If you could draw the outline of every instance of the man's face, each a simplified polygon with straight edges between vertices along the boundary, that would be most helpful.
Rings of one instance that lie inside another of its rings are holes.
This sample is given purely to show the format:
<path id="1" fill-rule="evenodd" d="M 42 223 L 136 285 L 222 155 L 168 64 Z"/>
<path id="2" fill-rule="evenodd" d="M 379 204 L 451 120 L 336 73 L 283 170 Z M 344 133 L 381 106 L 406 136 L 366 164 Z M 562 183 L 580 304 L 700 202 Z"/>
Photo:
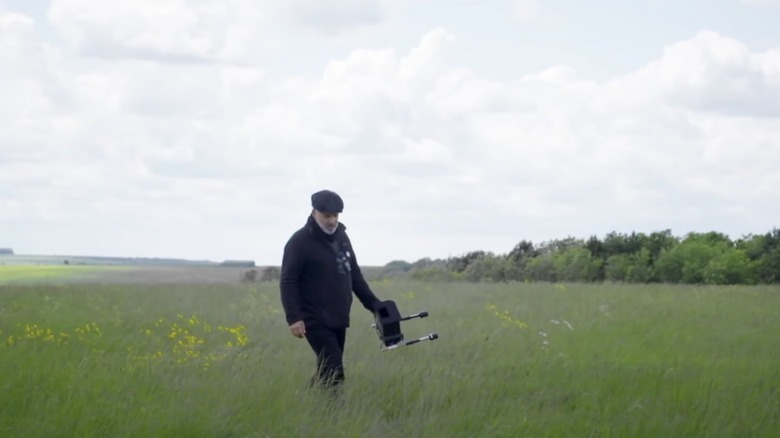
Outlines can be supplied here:
<path id="1" fill-rule="evenodd" d="M 338 224 L 339 213 L 327 213 L 321 212 L 315 209 L 313 212 L 315 219 L 319 225 L 331 233 L 335 231 Z"/>

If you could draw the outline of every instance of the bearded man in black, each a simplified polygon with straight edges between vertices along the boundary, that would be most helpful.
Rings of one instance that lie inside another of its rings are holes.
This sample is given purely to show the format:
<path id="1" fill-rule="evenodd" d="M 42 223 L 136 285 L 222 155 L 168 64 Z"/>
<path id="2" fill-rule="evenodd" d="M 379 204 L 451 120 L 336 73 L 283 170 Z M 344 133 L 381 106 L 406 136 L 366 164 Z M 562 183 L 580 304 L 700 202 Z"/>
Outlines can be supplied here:
<path id="1" fill-rule="evenodd" d="M 345 379 L 343 359 L 346 331 L 350 324 L 350 311 L 354 293 L 364 307 L 373 314 L 374 308 L 380 301 L 373 292 L 362 274 L 344 224 L 339 222 L 339 215 L 343 210 L 344 202 L 336 192 L 322 189 L 311 196 L 312 211 L 305 224 L 290 237 L 284 248 L 281 270 L 280 292 L 286 320 L 294 337 L 306 339 L 316 355 L 317 370 L 311 384 L 321 384 L 327 387 L 338 387 Z"/>

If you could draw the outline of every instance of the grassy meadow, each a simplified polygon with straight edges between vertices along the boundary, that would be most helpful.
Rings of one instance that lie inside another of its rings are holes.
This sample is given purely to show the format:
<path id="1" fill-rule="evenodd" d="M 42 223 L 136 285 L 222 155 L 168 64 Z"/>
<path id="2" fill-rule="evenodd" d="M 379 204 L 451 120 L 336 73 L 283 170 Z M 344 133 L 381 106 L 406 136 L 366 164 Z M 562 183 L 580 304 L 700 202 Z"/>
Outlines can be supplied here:
<path id="1" fill-rule="evenodd" d="M 276 284 L 8 284 L 0 286 L 0 436 L 7 437 L 486 437 L 545 436 L 694 437 L 771 437 L 780 429 L 780 289 L 768 287 L 716 287 L 632 285 L 512 284 L 454 284 L 390 281 L 372 283 L 381 298 L 395 300 L 404 315 L 427 309 L 431 316 L 401 323 L 407 339 L 438 332 L 439 339 L 382 353 L 370 314 L 355 301 L 345 356 L 347 383 L 339 399 L 306 388 L 315 359 L 306 342 L 290 335 L 281 313 Z"/>

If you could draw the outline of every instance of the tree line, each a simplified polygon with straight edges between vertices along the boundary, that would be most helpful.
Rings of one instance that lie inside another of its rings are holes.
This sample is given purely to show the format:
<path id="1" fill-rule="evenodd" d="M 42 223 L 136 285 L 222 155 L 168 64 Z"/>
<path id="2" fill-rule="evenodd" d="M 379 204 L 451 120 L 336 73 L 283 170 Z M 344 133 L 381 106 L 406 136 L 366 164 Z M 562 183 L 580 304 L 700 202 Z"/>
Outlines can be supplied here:
<path id="1" fill-rule="evenodd" d="M 636 232 L 626 233 L 610 232 L 602 238 L 593 235 L 587 239 L 568 237 L 535 244 L 527 240 L 521 240 L 506 254 L 477 250 L 444 259 L 423 258 L 413 263 L 397 260 L 383 266 L 383 277 L 402 276 L 425 281 L 481 281 L 504 282 L 509 281 L 538 282 L 605 282 L 712 284 L 780 284 L 780 228 L 763 234 L 749 235 L 734 239 L 720 232 L 692 232 L 680 237 L 674 236 L 670 229 L 648 233 Z"/>

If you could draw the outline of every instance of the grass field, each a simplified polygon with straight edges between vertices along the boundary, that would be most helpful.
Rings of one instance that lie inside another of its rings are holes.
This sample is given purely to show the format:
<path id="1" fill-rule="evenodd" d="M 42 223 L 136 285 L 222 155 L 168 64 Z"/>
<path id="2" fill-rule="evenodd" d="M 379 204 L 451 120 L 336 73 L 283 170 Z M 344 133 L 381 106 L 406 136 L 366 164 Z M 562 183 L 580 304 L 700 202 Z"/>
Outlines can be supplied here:
<path id="1" fill-rule="evenodd" d="M 337 401 L 305 388 L 315 360 L 305 341 L 293 338 L 285 327 L 275 284 L 13 284 L 0 286 L 0 437 L 309 437 L 513 437 L 517 436 L 722 437 L 771 437 L 780 429 L 780 289 L 767 287 L 728 287 L 511 284 L 489 285 L 376 282 L 373 287 L 382 298 L 395 300 L 404 315 L 428 309 L 430 317 L 401 323 L 407 339 L 438 331 L 440 339 L 381 353 L 370 314 L 355 303 L 346 354 L 347 385 Z"/>
<path id="2" fill-rule="evenodd" d="M 126 270 L 122 267 L 90 266 L 43 265 L 4 265 L 0 267 L 0 284 L 15 283 L 25 283 L 38 282 L 59 283 L 65 281 L 83 281 L 96 278 L 111 273 Z"/>
<path id="3" fill-rule="evenodd" d="M 193 266 L 168 266 L 88 265 L 15 264 L 17 265 L 0 265 L 0 285 L 7 284 L 93 284 L 97 283 L 106 284 L 134 284 L 199 283 L 203 284 L 212 283 L 238 283 L 246 268 L 210 266 L 197 267 Z"/>

